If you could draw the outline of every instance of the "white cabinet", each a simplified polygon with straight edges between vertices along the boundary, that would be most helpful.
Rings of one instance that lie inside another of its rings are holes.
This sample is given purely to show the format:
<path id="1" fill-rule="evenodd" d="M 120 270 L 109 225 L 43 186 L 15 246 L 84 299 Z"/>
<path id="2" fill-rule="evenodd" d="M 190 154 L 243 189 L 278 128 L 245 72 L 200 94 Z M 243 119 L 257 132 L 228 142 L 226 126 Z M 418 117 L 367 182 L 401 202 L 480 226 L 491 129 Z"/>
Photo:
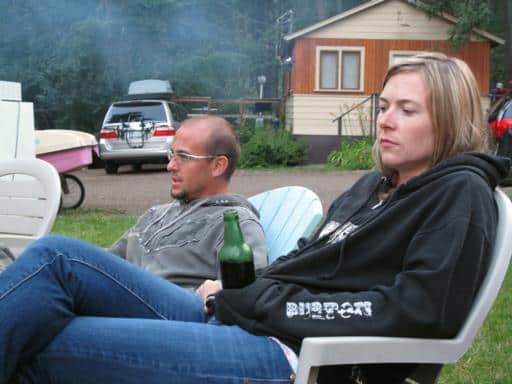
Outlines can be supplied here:
<path id="1" fill-rule="evenodd" d="M 0 130 L 1 134 L 0 145 L 0 160 L 18 158 L 35 158 L 34 125 L 34 121 L 33 104 L 29 102 L 21 102 L 21 84 L 13 82 L 0 81 Z"/>

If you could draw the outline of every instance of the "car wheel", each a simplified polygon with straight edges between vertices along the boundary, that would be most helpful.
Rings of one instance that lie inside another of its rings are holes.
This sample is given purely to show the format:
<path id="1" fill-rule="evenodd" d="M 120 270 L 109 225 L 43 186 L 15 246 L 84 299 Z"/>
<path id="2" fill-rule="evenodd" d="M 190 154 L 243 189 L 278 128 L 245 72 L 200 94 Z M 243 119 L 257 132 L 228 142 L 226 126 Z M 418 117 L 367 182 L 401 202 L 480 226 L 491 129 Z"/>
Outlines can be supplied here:
<path id="1" fill-rule="evenodd" d="M 115 163 L 108 161 L 106 161 L 105 164 L 105 172 L 108 174 L 116 174 L 118 170 L 119 165 Z"/>

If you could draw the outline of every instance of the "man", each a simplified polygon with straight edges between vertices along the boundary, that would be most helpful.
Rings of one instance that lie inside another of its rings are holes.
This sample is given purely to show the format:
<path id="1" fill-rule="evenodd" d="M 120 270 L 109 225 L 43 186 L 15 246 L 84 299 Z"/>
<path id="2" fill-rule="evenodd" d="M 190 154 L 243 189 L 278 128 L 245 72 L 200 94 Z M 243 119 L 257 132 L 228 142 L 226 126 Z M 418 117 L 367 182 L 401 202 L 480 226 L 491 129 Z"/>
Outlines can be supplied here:
<path id="1" fill-rule="evenodd" d="M 229 208 L 237 209 L 244 240 L 252 247 L 256 269 L 266 265 L 266 250 L 264 234 L 255 209 L 243 196 L 228 194 L 229 181 L 235 169 L 240 153 L 239 143 L 233 130 L 227 121 L 219 117 L 208 116 L 185 120 L 177 132 L 175 139 L 169 152 L 169 161 L 167 168 L 171 175 L 171 195 L 175 200 L 171 203 L 153 207 L 140 217 L 137 223 L 112 245 L 110 251 L 158 275 L 186 288 L 195 288 L 206 279 L 218 279 L 217 253 L 223 242 L 223 211 Z"/>
<path id="2" fill-rule="evenodd" d="M 493 90 L 491 90 L 491 95 L 490 93 L 491 101 L 491 105 L 500 100 L 502 98 L 501 97 L 505 96 L 508 92 L 507 88 L 504 87 L 503 83 L 499 82 L 498 82 Z"/>

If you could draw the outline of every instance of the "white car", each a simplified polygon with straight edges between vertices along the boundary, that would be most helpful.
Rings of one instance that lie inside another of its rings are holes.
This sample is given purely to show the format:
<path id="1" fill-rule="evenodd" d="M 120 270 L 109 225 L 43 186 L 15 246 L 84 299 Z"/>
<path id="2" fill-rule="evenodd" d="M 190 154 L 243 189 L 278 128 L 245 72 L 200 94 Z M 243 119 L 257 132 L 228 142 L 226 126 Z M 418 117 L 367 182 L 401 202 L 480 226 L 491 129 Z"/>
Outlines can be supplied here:
<path id="1" fill-rule="evenodd" d="M 129 164 L 138 169 L 145 163 L 161 163 L 167 161 L 167 150 L 173 141 L 176 130 L 180 124 L 187 116 L 186 110 L 179 105 L 170 101 L 158 99 L 138 99 L 133 95 L 127 100 L 115 102 L 109 107 L 103 122 L 99 137 L 99 154 L 104 163 L 106 173 L 111 174 L 116 173 L 120 165 Z"/>

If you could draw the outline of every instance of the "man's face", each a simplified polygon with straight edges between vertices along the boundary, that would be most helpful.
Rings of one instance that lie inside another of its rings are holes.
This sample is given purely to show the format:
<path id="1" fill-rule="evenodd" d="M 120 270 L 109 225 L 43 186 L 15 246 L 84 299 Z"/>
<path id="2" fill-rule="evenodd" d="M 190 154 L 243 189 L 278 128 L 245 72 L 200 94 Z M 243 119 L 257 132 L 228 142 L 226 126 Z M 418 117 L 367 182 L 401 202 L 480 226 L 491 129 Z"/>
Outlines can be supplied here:
<path id="1" fill-rule="evenodd" d="M 176 134 L 175 139 L 171 147 L 175 155 L 169 162 L 166 169 L 171 173 L 171 196 L 176 199 L 184 201 L 189 201 L 205 197 L 209 195 L 208 188 L 214 179 L 212 172 L 212 164 L 213 158 L 193 158 L 186 155 L 205 156 L 210 155 L 206 149 L 206 144 L 209 133 L 208 127 L 202 127 L 200 123 L 182 125 Z"/>

